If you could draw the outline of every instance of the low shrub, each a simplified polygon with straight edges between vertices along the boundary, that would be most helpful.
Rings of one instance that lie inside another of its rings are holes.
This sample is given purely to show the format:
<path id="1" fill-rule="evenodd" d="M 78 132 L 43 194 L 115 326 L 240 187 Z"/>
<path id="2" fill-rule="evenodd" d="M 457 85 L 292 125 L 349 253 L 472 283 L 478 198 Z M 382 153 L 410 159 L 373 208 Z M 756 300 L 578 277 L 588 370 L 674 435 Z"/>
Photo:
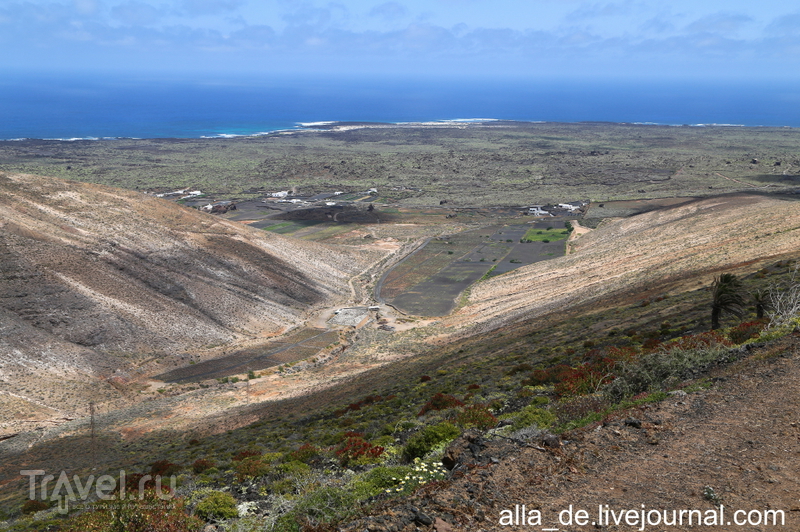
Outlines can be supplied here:
<path id="1" fill-rule="evenodd" d="M 528 386 L 536 386 L 556 383 L 562 380 L 571 373 L 572 367 L 565 364 L 559 364 L 546 369 L 538 369 L 533 371 L 527 379 L 523 380 L 521 384 Z"/>
<path id="2" fill-rule="evenodd" d="M 64 532 L 194 532 L 200 530 L 204 524 L 198 517 L 187 515 L 184 501 L 180 499 L 161 500 L 151 491 L 146 491 L 143 499 L 133 498 L 120 505 L 118 501 L 97 501 L 91 504 L 95 509 L 70 518 L 58 529 Z"/>
<path id="3" fill-rule="evenodd" d="M 231 494 L 218 491 L 213 491 L 199 503 L 195 509 L 195 513 L 202 518 L 206 520 L 229 519 L 238 517 L 238 513 L 235 500 Z"/>
<path id="4" fill-rule="evenodd" d="M 172 463 L 167 460 L 160 460 L 151 464 L 150 475 L 155 476 L 159 475 L 163 477 L 175 474 L 181 470 L 181 466 L 177 464 Z"/>
<path id="5" fill-rule="evenodd" d="M 233 457 L 232 461 L 240 461 L 252 457 L 256 457 L 261 456 L 262 453 L 260 451 L 252 449 L 247 449 L 239 452 Z"/>
<path id="6" fill-rule="evenodd" d="M 439 392 L 433 395 L 423 406 L 417 415 L 418 417 L 422 416 L 431 411 L 437 411 L 464 406 L 464 403 L 451 395 Z"/>
<path id="7" fill-rule="evenodd" d="M 28 500 L 22 505 L 21 512 L 22 514 L 27 515 L 35 513 L 49 508 L 48 504 L 42 501 L 36 500 Z"/>
<path id="8" fill-rule="evenodd" d="M 597 395 L 588 395 L 584 396 L 571 398 L 560 402 L 553 407 L 553 422 L 558 422 L 559 426 L 563 427 L 571 422 L 584 419 L 588 416 L 598 416 L 608 407 L 608 403 L 603 396 Z"/>
<path id="9" fill-rule="evenodd" d="M 300 500 L 295 507 L 294 512 L 303 529 L 310 529 L 337 522 L 356 514 L 360 508 L 356 494 L 352 490 L 334 486 L 325 486 L 311 492 Z"/>
<path id="10" fill-rule="evenodd" d="M 297 461 L 290 461 L 278 465 L 277 468 L 283 475 L 294 477 L 302 477 L 311 474 L 311 467 L 304 463 Z"/>
<path id="11" fill-rule="evenodd" d="M 381 493 L 394 490 L 400 483 L 403 479 L 411 474 L 413 470 L 410 466 L 379 466 L 373 468 L 360 476 L 351 483 L 351 487 L 353 491 L 359 494 L 359 498 L 366 498 L 375 496 Z"/>
<path id="12" fill-rule="evenodd" d="M 404 476 L 398 476 L 391 479 L 397 483 L 392 487 L 385 489 L 385 493 L 392 495 L 405 495 L 413 493 L 419 487 L 432 482 L 443 480 L 447 476 L 447 471 L 441 463 L 427 463 L 415 458 L 413 468 Z"/>
<path id="13" fill-rule="evenodd" d="M 352 464 L 361 465 L 377 462 L 384 451 L 384 447 L 374 445 L 367 441 L 360 435 L 355 434 L 346 437 L 337 449 L 335 453 L 342 466 L 347 466 Z"/>
<path id="14" fill-rule="evenodd" d="M 727 336 L 729 340 L 735 344 L 741 344 L 753 338 L 758 338 L 765 326 L 764 321 L 752 321 L 748 322 L 744 322 L 733 328 L 729 331 Z"/>
<path id="15" fill-rule="evenodd" d="M 487 430 L 494 427 L 498 424 L 498 419 L 491 413 L 486 405 L 479 404 L 475 404 L 469 406 L 458 412 L 455 421 L 458 425 L 464 428 L 477 428 L 481 430 Z"/>
<path id="16" fill-rule="evenodd" d="M 215 465 L 214 461 L 207 459 L 197 459 L 192 465 L 192 469 L 195 474 L 199 474 L 204 472 L 214 467 Z"/>
<path id="17" fill-rule="evenodd" d="M 530 371 L 534 368 L 530 364 L 526 363 L 522 363 L 513 367 L 506 372 L 507 376 L 512 376 L 518 373 Z"/>
<path id="18" fill-rule="evenodd" d="M 412 436 L 407 442 L 403 453 L 405 458 L 410 460 L 423 457 L 435 448 L 454 439 L 460 435 L 460 430 L 453 424 L 449 422 L 444 422 L 437 424 L 428 426 Z"/>
<path id="19" fill-rule="evenodd" d="M 676 382 L 690 378 L 710 365 L 726 360 L 730 353 L 731 342 L 716 331 L 711 331 L 702 334 L 678 338 L 674 341 L 662 345 L 658 350 L 624 362 L 616 370 L 617 377 L 603 388 L 604 394 L 609 401 L 616 402 L 639 393 L 650 391 L 657 391 L 668 387 Z"/>
<path id="20" fill-rule="evenodd" d="M 320 450 L 314 445 L 309 443 L 305 443 L 296 450 L 289 454 L 289 460 L 307 463 L 315 458 L 320 455 Z"/>
<path id="21" fill-rule="evenodd" d="M 512 421 L 510 430 L 513 431 L 532 426 L 544 429 L 549 427 L 555 422 L 556 416 L 550 411 L 534 405 L 530 405 L 525 407 L 511 417 Z"/>
<path id="22" fill-rule="evenodd" d="M 270 463 L 261 456 L 249 456 L 237 462 L 234 466 L 238 481 L 241 482 L 245 480 L 258 478 L 269 474 L 272 469 Z"/>

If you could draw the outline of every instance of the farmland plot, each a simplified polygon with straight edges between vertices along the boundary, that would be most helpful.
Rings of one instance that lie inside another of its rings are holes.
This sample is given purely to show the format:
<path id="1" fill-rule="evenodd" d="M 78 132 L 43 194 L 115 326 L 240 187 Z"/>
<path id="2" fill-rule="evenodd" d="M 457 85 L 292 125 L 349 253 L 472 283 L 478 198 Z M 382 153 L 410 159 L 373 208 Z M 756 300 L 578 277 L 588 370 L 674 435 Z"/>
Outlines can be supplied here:
<path id="1" fill-rule="evenodd" d="M 564 242 L 519 242 L 531 228 L 533 224 L 518 224 L 507 226 L 492 226 L 469 231 L 438 240 L 431 240 L 388 273 L 376 289 L 377 296 L 405 312 L 421 316 L 444 316 L 452 311 L 461 292 L 486 274 L 497 275 L 531 263 L 556 257 L 564 254 Z M 563 220 L 533 223 L 534 229 L 558 228 L 559 233 L 564 230 Z"/>
<path id="2" fill-rule="evenodd" d="M 241 350 L 231 355 L 180 368 L 153 377 L 164 382 L 179 383 L 197 382 L 205 380 L 246 373 L 250 371 L 258 371 L 282 364 L 295 362 L 313 356 L 321 350 L 338 339 L 338 334 L 334 331 L 323 332 L 315 329 L 303 329 L 287 337 L 272 341 L 262 346 Z"/>

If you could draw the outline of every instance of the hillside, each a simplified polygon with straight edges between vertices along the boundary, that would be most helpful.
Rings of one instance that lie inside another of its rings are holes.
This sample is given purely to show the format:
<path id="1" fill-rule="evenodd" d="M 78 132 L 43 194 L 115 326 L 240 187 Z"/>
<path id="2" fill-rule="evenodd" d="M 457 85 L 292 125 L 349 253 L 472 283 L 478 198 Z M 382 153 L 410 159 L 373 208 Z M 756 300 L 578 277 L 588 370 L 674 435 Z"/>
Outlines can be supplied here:
<path id="1" fill-rule="evenodd" d="M 512 439 L 495 439 L 474 431 L 452 443 L 447 455 L 458 459 L 449 481 L 425 487 L 411 497 L 389 500 L 342 530 L 410 531 L 421 525 L 421 515 L 436 521 L 435 531 L 562 529 L 579 531 L 694 530 L 685 514 L 683 525 L 657 526 L 656 514 L 651 514 L 650 526 L 615 524 L 614 518 L 626 510 L 655 512 L 673 523 L 672 511 L 697 510 L 705 517 L 720 515 L 719 505 L 724 506 L 722 523 L 707 520 L 700 528 L 716 531 L 797 530 L 800 523 L 800 478 L 797 474 L 800 432 L 797 414 L 800 401 L 798 334 L 753 350 L 742 361 L 712 371 L 714 385 L 676 392 L 664 400 L 617 412 L 564 435 L 555 448 Z M 565 527 L 571 504 L 574 512 L 586 510 L 589 522 Z M 509 516 L 519 516 L 523 504 L 531 522 L 509 521 Z M 748 513 L 752 526 L 737 526 L 733 520 L 747 524 Z M 771 522 L 772 512 L 776 512 L 777 526 Z M 603 524 L 599 522 L 601 504 Z"/>
<path id="2" fill-rule="evenodd" d="M 16 418 L 71 416 L 93 399 L 118 400 L 142 364 L 192 351 L 192 359 L 201 356 L 203 349 L 280 333 L 302 323 L 310 310 L 347 298 L 352 293 L 348 281 L 378 257 L 378 253 L 290 240 L 146 195 L 102 186 L 27 175 L 0 173 L 0 391 L 15 398 L 14 408 L 3 409 L 1 422 Z"/>
<path id="3" fill-rule="evenodd" d="M 723 451 L 750 448 L 760 462 L 775 448 L 774 437 L 734 439 L 760 423 L 760 415 L 783 423 L 778 391 L 770 392 L 769 408 L 749 409 L 773 379 L 790 391 L 784 379 L 796 365 L 796 338 L 768 331 L 756 346 L 744 344 L 765 331 L 749 306 L 741 320 L 726 315 L 723 331 L 708 333 L 708 288 L 715 273 L 733 271 L 741 276 L 746 293 L 795 283 L 800 204 L 791 199 L 753 195 L 731 195 L 699 200 L 623 219 L 610 219 L 570 243 L 575 252 L 477 283 L 458 312 L 438 321 L 406 318 L 394 333 L 368 327 L 341 334 L 325 363 L 271 370 L 255 379 L 170 386 L 132 404 L 105 402 L 91 429 L 86 417 L 0 441 L 2 506 L 19 513 L 24 489 L 21 468 L 151 472 L 165 464 L 180 472 L 180 491 L 194 513 L 213 490 L 230 493 L 249 517 L 224 526 L 297 530 L 341 526 L 379 530 L 427 529 L 438 518 L 436 530 L 494 528 L 505 505 L 535 503 L 550 512 L 570 504 L 599 504 L 614 489 L 634 487 L 628 497 L 607 498 L 617 506 L 668 502 L 696 508 L 713 501 L 703 496 L 703 482 L 744 506 L 745 479 L 710 471 Z M 133 283 L 161 305 L 165 290 L 154 290 L 142 274 L 121 277 L 119 248 L 159 251 L 135 255 L 166 279 L 177 279 L 197 292 L 205 285 L 184 271 L 201 279 L 222 278 L 240 290 L 254 275 L 279 276 L 259 269 L 296 254 L 326 261 L 328 270 L 294 262 L 287 276 L 316 280 L 314 297 L 298 289 L 275 294 L 275 284 L 261 288 L 284 303 L 286 315 L 300 322 L 308 309 L 349 297 L 348 279 L 380 257 L 344 246 L 339 249 L 266 234 L 136 194 L 16 175 L 3 181 L 9 193 L 2 210 L 17 217 L 4 225 L 4 241 L 16 244 L 8 258 L 43 263 L 41 279 L 75 279 L 112 301 L 137 302 L 104 278 Z M 50 389 L 89 396 L 93 379 L 130 398 L 131 384 L 102 372 L 111 360 L 139 362 L 163 348 L 138 355 L 135 343 L 80 343 L 29 321 L 3 303 L 17 351 L 4 361 L 23 360 L 29 378 L 18 379 L 8 411 L 49 419 L 65 413 L 46 411 L 58 398 L 31 395 L 50 370 Z M 213 270 L 204 259 L 209 233 L 259 249 L 263 260 L 241 263 L 251 255 L 224 254 L 225 246 L 214 247 Z M 672 485 L 652 475 L 631 481 L 629 472 L 645 459 L 676 478 Z M 474 440 L 456 439 L 447 453 L 467 449 L 453 473 L 439 470 L 448 442 L 467 429 Z M 135 212 L 141 226 L 103 213 L 132 198 L 146 207 Z M 61 292 L 29 282 L 25 290 L 38 294 L 33 303 L 54 301 L 76 283 L 57 285 Z M 691 456 L 698 479 L 692 496 L 678 493 L 689 482 L 684 462 L 670 470 L 677 455 Z M 91 250 L 97 233 L 117 243 L 89 260 L 69 255 L 74 249 Z M 192 354 L 203 353 L 164 323 L 158 330 Z M 634 373 L 655 360 L 665 372 L 640 383 Z M 256 335 L 244 325 L 228 329 L 215 322 L 236 343 Z M 635 499 L 646 482 L 661 483 L 663 496 Z M 32 372 L 29 361 L 34 353 L 53 359 Z M 549 430 L 569 444 L 542 447 Z M 415 474 L 433 481 L 427 486 L 399 480 Z M 177 298 L 172 309 L 204 313 Z M 712 454 L 695 451 L 709 438 L 715 440 Z M 733 431 L 713 432 L 731 418 L 739 425 Z M 762 365 L 786 354 L 778 372 Z M 137 326 L 127 313 L 107 311 L 110 319 L 127 319 Z M 169 366 L 198 367 L 173 356 Z M 608 391 L 613 383 L 631 386 L 618 394 Z M 256 306 L 265 292 L 256 292 L 247 303 Z M 779 470 L 788 467 L 785 460 L 768 462 Z M 278 331 L 273 322 L 263 321 L 264 331 Z M 198 318 L 198 331 L 215 330 Z M 680 406 L 668 398 L 673 391 L 681 396 Z M 784 476 L 767 474 L 762 478 L 783 481 Z M 711 385 L 728 381 L 721 393 Z M 113 347 L 132 349 L 124 357 Z M 624 422 L 637 416 L 639 427 Z"/>
<path id="4" fill-rule="evenodd" d="M 765 196 L 736 194 L 698 200 L 677 206 L 622 219 L 608 219 L 597 229 L 582 236 L 573 244 L 573 253 L 561 258 L 537 263 L 485 281 L 472 288 L 467 305 L 454 315 L 443 320 L 446 325 L 465 328 L 471 334 L 492 329 L 523 319 L 528 319 L 613 298 L 630 302 L 669 292 L 679 292 L 709 284 L 713 276 L 724 271 L 756 271 L 761 263 L 794 253 L 800 246 L 800 204 L 796 200 Z"/>

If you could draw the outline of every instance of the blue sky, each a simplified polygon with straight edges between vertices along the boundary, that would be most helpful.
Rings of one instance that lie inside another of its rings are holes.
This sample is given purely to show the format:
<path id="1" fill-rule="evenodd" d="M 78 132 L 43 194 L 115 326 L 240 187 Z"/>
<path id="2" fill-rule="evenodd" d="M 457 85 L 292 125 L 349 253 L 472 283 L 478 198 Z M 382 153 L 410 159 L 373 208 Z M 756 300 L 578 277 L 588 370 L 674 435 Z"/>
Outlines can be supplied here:
<path id="1" fill-rule="evenodd" d="M 83 70 L 256 75 L 288 74 L 397 75 L 520 76 L 618 78 L 657 78 L 661 76 L 724 79 L 795 79 L 800 68 L 800 6 L 792 2 L 769 0 L 638 0 L 601 1 L 561 0 L 345 0 L 337 2 L 293 0 L 0 0 L 0 70 L 79 71 Z"/>

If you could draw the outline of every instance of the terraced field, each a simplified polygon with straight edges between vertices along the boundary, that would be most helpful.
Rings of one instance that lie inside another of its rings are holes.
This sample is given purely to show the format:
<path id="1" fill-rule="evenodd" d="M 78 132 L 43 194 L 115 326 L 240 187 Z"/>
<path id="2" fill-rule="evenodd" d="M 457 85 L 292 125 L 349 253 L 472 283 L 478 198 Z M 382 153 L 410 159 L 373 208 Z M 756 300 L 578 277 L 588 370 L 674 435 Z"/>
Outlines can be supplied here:
<path id="1" fill-rule="evenodd" d="M 546 242 L 541 241 L 520 242 L 528 232 L 559 232 L 564 230 L 564 221 L 547 221 L 530 224 L 494 225 L 457 234 L 446 238 L 432 239 L 386 274 L 376 289 L 377 296 L 403 311 L 417 316 L 441 316 L 449 314 L 453 309 L 460 294 L 473 283 L 485 275 L 498 275 L 528 264 L 564 255 L 564 241 Z"/>
<path id="2" fill-rule="evenodd" d="M 155 376 L 156 380 L 172 383 L 184 383 L 195 382 L 266 369 L 278 365 L 295 362 L 312 356 L 338 339 L 338 334 L 334 331 L 323 332 L 319 330 L 304 328 L 298 332 L 286 337 L 255 348 L 251 348 L 238 351 L 234 354 L 177 369 Z"/>

